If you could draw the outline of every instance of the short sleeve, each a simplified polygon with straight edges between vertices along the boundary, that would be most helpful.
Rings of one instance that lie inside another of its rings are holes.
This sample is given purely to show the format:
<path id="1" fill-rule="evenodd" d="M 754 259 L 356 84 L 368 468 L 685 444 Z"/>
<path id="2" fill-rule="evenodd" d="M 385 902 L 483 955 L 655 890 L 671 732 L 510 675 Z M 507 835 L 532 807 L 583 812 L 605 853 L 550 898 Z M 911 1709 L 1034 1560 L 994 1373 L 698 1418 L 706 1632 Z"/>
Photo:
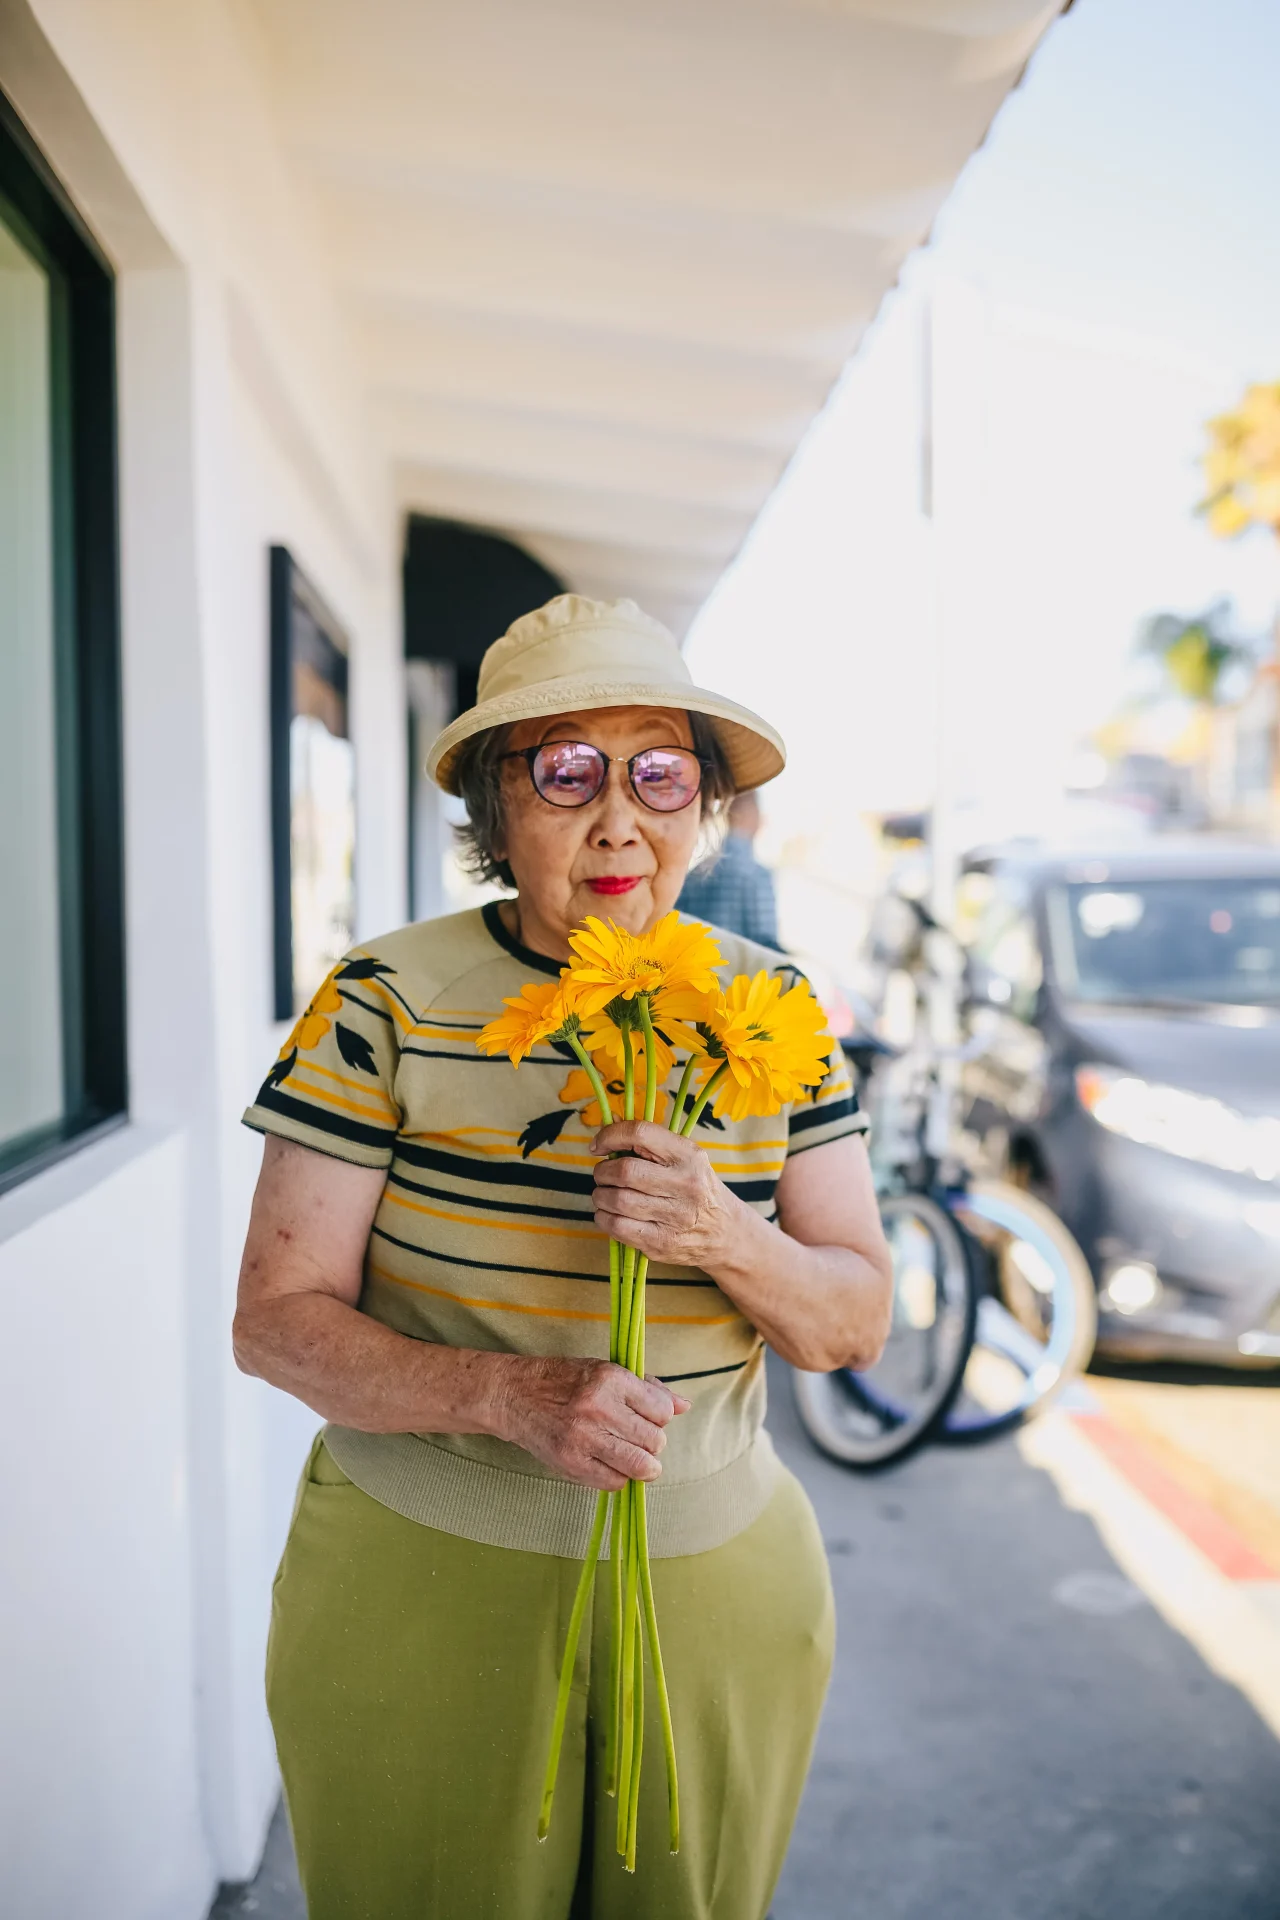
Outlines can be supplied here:
<path id="1" fill-rule="evenodd" d="M 416 1018 L 397 991 L 394 969 L 367 952 L 355 950 L 327 978 L 295 1026 L 243 1120 L 249 1127 L 369 1168 L 389 1167 L 401 1116 L 393 1094 L 402 1033 Z"/>
<path id="2" fill-rule="evenodd" d="M 830 1071 L 807 1099 L 794 1103 L 789 1112 L 787 1157 L 803 1150 L 866 1131 L 868 1118 L 859 1106 L 848 1062 L 838 1043 L 830 1055 Z"/>

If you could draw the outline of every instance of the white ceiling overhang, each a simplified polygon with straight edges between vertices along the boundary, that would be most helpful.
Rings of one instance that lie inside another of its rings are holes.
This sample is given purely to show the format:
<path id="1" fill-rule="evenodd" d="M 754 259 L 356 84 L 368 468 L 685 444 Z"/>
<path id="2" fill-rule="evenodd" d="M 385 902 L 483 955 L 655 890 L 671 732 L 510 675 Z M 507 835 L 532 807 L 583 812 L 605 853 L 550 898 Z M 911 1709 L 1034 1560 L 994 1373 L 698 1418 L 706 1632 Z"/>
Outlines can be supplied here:
<path id="1" fill-rule="evenodd" d="M 681 632 L 737 548 L 911 249 L 917 244 L 1062 0 L 662 0 L 642 8 L 616 0 L 256 0 L 269 48 L 282 137 L 314 199 L 375 424 L 404 506 L 509 532 L 583 592 L 633 595 Z"/>

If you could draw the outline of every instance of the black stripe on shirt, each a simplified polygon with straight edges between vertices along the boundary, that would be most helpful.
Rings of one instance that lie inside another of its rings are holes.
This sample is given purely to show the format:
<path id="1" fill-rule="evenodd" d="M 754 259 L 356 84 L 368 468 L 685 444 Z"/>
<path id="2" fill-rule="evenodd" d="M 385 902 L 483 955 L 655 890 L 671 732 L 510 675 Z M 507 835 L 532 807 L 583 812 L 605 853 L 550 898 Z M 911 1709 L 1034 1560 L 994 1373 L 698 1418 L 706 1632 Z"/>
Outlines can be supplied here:
<path id="1" fill-rule="evenodd" d="M 396 1143 L 396 1156 L 412 1166 L 472 1183 L 516 1187 L 527 1187 L 587 1197 L 594 1192 L 594 1177 L 588 1174 L 578 1174 L 540 1164 L 534 1160 L 502 1160 L 473 1158 L 419 1145 L 401 1138 Z M 770 1200 L 776 1190 L 777 1176 L 754 1179 L 728 1179 L 726 1183 L 737 1197 L 745 1201 Z"/>
<path id="2" fill-rule="evenodd" d="M 386 1009 L 365 1001 L 345 987 L 339 987 L 339 993 L 343 999 L 382 1020 L 394 1028 L 395 1024 L 394 1018 Z"/>
<path id="3" fill-rule="evenodd" d="M 473 1182 L 510 1186 L 525 1186 L 588 1197 L 595 1189 L 592 1175 L 574 1173 L 522 1161 L 502 1162 L 462 1155 L 419 1145 L 402 1137 L 396 1143 L 396 1157 L 424 1170 Z"/>
<path id="4" fill-rule="evenodd" d="M 473 1047 L 457 1052 L 404 1045 L 401 1050 L 403 1054 L 430 1059 L 448 1060 L 457 1063 L 490 1064 L 511 1067 L 507 1054 L 485 1055 Z M 557 1066 L 563 1069 L 565 1062 L 560 1056 L 530 1053 L 522 1064 Z M 428 1020 L 419 1024 L 436 1024 Z"/>
<path id="5" fill-rule="evenodd" d="M 743 1370 L 755 1357 L 754 1352 L 747 1360 L 720 1367 L 666 1376 L 658 1376 L 662 1383 L 667 1384 L 727 1374 Z"/>
<path id="6" fill-rule="evenodd" d="M 412 1254 L 446 1265 L 503 1273 L 512 1273 L 532 1278 L 551 1277 L 607 1285 L 610 1281 L 607 1273 L 587 1272 L 530 1267 L 526 1264 L 501 1263 L 474 1259 L 446 1253 L 405 1241 L 376 1225 L 371 1230 L 372 1234 Z M 657 1279 L 651 1273 L 646 1280 L 646 1287 L 714 1288 L 716 1283 L 709 1279 Z"/>
<path id="7" fill-rule="evenodd" d="M 411 1022 L 416 1024 L 421 1017 L 419 1011 L 411 1005 L 386 976 L 379 976 L 379 983 L 383 989 L 393 995 L 410 1018 Z"/>
<path id="8" fill-rule="evenodd" d="M 487 1211 L 519 1214 L 572 1222 L 592 1224 L 593 1212 L 577 1208 L 560 1208 L 532 1203 L 518 1203 L 459 1193 L 456 1189 L 433 1186 L 414 1181 L 393 1171 L 389 1176 L 389 1183 L 430 1197 Z"/>
<path id="9" fill-rule="evenodd" d="M 397 1136 L 394 1126 L 383 1128 L 363 1124 L 342 1114 L 322 1109 L 294 1098 L 265 1083 L 259 1092 L 255 1104 L 295 1122 L 371 1148 L 380 1149 L 392 1147 Z"/>
<path id="10" fill-rule="evenodd" d="M 807 1107 L 798 1112 L 793 1112 L 789 1120 L 789 1135 L 794 1135 L 830 1122 L 852 1118 L 860 1112 L 855 1094 L 836 1100 L 823 1106 Z"/>

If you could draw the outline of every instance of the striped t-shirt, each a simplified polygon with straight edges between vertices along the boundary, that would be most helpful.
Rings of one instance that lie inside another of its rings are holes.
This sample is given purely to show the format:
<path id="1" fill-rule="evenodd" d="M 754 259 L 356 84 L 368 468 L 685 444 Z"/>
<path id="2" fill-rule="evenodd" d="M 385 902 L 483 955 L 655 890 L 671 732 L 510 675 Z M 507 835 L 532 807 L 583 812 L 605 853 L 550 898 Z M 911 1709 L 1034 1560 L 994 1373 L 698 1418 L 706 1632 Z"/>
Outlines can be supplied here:
<path id="1" fill-rule="evenodd" d="M 360 1309 L 407 1336 L 459 1347 L 541 1356 L 607 1357 L 609 1316 L 607 1241 L 592 1218 L 594 1104 L 584 1075 L 567 1046 L 543 1042 L 519 1067 L 478 1052 L 474 1037 L 528 981 L 560 972 L 557 963 L 519 945 L 494 904 L 410 927 L 358 947 L 334 970 L 298 1023 L 245 1117 L 249 1126 L 387 1174 L 365 1260 Z M 653 1262 L 647 1280 L 647 1366 L 690 1398 L 692 1409 L 669 1425 L 661 1479 L 648 1490 L 652 1552 L 668 1556 L 707 1550 L 752 1524 L 769 1500 L 776 1468 L 763 1423 L 765 1384 L 762 1336 L 710 1278 L 699 1271 Z M 586 1547 L 595 1495 L 557 1478 L 526 1451 L 488 1435 L 371 1434 L 330 1424 L 324 1440 L 339 1466 L 369 1495 L 410 1519 L 480 1542 L 577 1558 Z M 861 1130 L 864 1125 L 840 1048 L 816 1094 L 768 1118 L 721 1124 L 707 1111 L 695 1134 L 732 1190 L 768 1219 L 786 1156 Z M 774 953 L 721 931 L 722 980 L 768 967 L 790 984 L 794 971 Z"/>

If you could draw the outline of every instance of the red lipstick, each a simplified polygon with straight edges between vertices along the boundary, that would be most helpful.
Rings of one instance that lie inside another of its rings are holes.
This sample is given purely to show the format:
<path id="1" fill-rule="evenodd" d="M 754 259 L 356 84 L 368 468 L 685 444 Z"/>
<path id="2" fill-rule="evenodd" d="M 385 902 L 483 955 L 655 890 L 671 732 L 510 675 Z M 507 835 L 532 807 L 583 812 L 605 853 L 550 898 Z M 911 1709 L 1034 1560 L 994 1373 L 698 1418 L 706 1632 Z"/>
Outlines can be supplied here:
<path id="1" fill-rule="evenodd" d="M 640 883 L 640 876 L 620 876 L 600 876 L 588 880 L 587 884 L 594 893 L 604 896 L 618 896 L 630 891 Z"/>

